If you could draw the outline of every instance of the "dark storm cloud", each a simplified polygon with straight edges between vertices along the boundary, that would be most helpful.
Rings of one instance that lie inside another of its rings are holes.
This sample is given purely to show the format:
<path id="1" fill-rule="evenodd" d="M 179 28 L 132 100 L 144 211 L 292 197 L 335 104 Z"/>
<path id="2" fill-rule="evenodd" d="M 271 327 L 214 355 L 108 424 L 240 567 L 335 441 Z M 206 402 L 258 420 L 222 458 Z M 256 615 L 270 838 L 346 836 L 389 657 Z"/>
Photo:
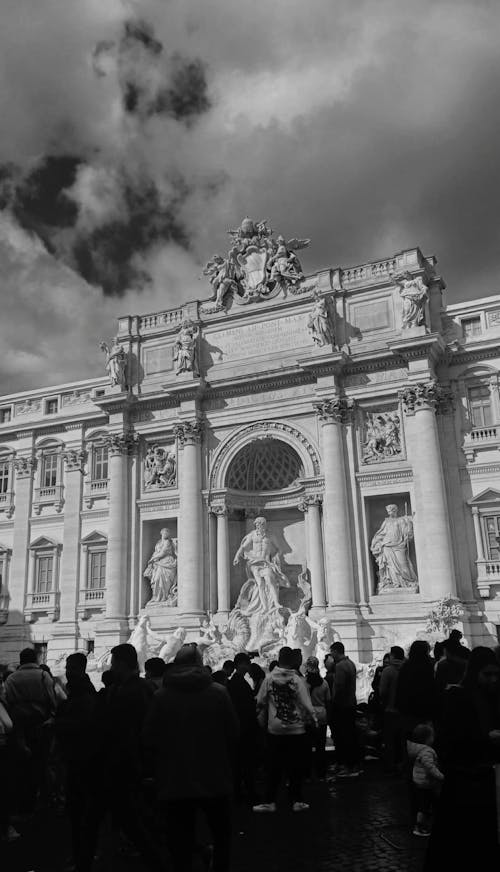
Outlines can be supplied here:
<path id="1" fill-rule="evenodd" d="M 187 299 L 209 296 L 207 286 L 197 280 L 206 257 L 227 247 L 226 228 L 235 226 L 245 214 L 268 217 L 276 231 L 313 240 L 302 259 L 306 269 L 362 263 L 419 243 L 426 254 L 436 253 L 452 300 L 500 291 L 498 214 L 500 119 L 498 106 L 500 6 L 486 0 L 325 0 L 237 3 L 227 0 L 86 0 L 3 0 L 0 39 L 0 164 L 0 255 L 3 313 L 0 335 L 11 378 L 26 386 L 34 379 L 51 381 L 101 371 L 93 350 L 100 332 L 111 334 L 115 314 L 167 308 Z"/>
<path id="2" fill-rule="evenodd" d="M 161 180 L 153 178 L 143 163 L 139 170 L 135 160 L 126 154 L 113 172 L 114 195 L 120 206 L 104 220 L 80 220 L 79 190 L 76 184 L 80 174 L 108 161 L 97 146 L 91 156 L 85 158 L 68 154 L 46 155 L 33 167 L 24 171 L 14 163 L 0 165 L 0 208 L 8 208 L 23 229 L 34 232 L 50 253 L 71 267 L 89 283 L 101 287 L 105 295 L 120 295 L 133 286 L 141 288 L 151 280 L 142 256 L 154 246 L 171 241 L 187 249 L 190 235 L 180 216 L 180 206 L 189 189 L 181 174 L 173 170 L 168 173 L 168 196 L 164 195 Z M 116 62 L 124 112 L 137 120 L 138 130 L 152 116 L 167 116 L 189 125 L 210 107 L 203 64 L 175 53 L 166 59 L 162 42 L 155 37 L 153 27 L 141 19 L 128 19 L 123 23 L 121 37 L 115 42 L 110 40 L 100 41 L 93 51 L 93 67 L 99 78 L 108 75 L 106 61 Z"/>

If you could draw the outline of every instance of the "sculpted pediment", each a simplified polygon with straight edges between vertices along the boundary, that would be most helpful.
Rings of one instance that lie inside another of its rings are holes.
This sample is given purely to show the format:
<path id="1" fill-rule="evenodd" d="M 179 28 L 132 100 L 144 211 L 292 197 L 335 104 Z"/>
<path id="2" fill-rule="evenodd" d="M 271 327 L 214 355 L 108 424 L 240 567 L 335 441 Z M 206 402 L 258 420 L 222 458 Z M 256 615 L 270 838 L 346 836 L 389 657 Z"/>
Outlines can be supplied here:
<path id="1" fill-rule="evenodd" d="M 488 488 L 469 501 L 469 505 L 474 506 L 486 504 L 491 503 L 500 503 L 500 491 L 493 488 Z"/>

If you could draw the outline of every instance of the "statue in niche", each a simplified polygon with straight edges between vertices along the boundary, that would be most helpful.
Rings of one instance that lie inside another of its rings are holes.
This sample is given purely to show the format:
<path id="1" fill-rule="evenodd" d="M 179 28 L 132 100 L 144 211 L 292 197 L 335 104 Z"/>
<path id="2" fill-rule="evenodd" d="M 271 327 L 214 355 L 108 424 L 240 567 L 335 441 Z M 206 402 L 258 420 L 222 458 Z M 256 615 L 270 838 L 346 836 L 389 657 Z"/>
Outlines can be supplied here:
<path id="1" fill-rule="evenodd" d="M 274 539 L 267 531 L 267 520 L 263 517 L 255 518 L 255 529 L 244 537 L 232 563 L 236 566 L 242 557 L 246 560 L 247 580 L 242 586 L 235 607 L 241 614 L 250 618 L 251 639 L 248 644 L 248 650 L 259 650 L 265 638 L 273 639 L 277 621 L 280 625 L 283 621 L 280 614 L 279 587 L 290 587 L 290 582 L 282 571 L 279 547 Z"/>
<path id="2" fill-rule="evenodd" d="M 127 359 L 125 350 L 119 343 L 117 337 L 112 341 L 111 349 L 106 342 L 100 342 L 100 349 L 105 352 L 106 358 L 105 367 L 109 377 L 111 386 L 118 386 L 122 390 L 126 390 L 126 371 Z"/>
<path id="3" fill-rule="evenodd" d="M 314 343 L 321 347 L 328 345 L 331 346 L 335 345 L 334 331 L 330 314 L 328 310 L 327 300 L 316 291 L 314 295 L 315 302 L 313 308 L 308 317 L 307 325 Z"/>
<path id="4" fill-rule="evenodd" d="M 388 516 L 373 537 L 370 547 L 378 566 L 378 593 L 389 590 L 402 589 L 416 591 L 418 581 L 416 573 L 410 559 L 409 545 L 414 536 L 412 518 L 407 515 L 399 517 L 397 505 L 392 504 L 385 507 Z"/>
<path id="5" fill-rule="evenodd" d="M 163 603 L 169 606 L 177 606 L 177 562 L 176 543 L 171 537 L 168 528 L 163 528 L 156 546 L 143 574 L 150 582 L 152 594 L 150 603 Z"/>
<path id="6" fill-rule="evenodd" d="M 427 287 L 424 283 L 422 277 L 415 277 L 408 271 L 403 272 L 405 273 L 393 277 L 395 283 L 399 286 L 402 303 L 402 328 L 405 329 L 422 325 L 424 322 L 424 305 L 428 298 Z"/>
<path id="7" fill-rule="evenodd" d="M 184 372 L 193 372 L 194 375 L 199 375 L 197 356 L 197 343 L 199 332 L 198 328 L 191 319 L 184 319 L 174 344 L 173 351 L 173 358 L 175 362 L 176 374 L 178 375 Z"/>
<path id="8" fill-rule="evenodd" d="M 147 490 L 161 488 L 174 487 L 176 483 L 176 455 L 174 450 L 169 450 L 155 445 L 148 448 L 145 459 L 144 472 L 144 488 Z"/>
<path id="9" fill-rule="evenodd" d="M 389 413 L 367 413 L 367 420 L 365 440 L 362 449 L 362 458 L 364 463 L 368 463 L 399 456 L 401 452 L 400 429 L 400 418 L 398 414 L 391 412 Z"/>

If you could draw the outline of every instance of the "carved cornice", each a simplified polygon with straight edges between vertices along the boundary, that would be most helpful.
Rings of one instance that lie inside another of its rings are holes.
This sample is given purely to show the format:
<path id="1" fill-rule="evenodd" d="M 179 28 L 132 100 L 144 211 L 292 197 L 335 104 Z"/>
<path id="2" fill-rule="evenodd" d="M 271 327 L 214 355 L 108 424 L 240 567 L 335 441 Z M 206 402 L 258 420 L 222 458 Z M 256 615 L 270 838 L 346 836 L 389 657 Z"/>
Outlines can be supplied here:
<path id="1" fill-rule="evenodd" d="M 75 471 L 83 472 L 83 467 L 87 457 L 87 452 L 82 449 L 74 448 L 63 451 L 62 455 L 65 466 L 66 472 Z"/>
<path id="2" fill-rule="evenodd" d="M 477 476 L 484 475 L 489 476 L 497 474 L 500 474 L 500 462 L 495 463 L 481 464 L 472 464 L 469 466 L 460 468 L 460 480 L 464 483 L 468 481 L 470 476 Z"/>
<path id="3" fill-rule="evenodd" d="M 322 506 L 323 498 L 321 494 L 312 494 L 306 496 L 300 500 L 297 506 L 298 510 L 304 513 L 306 513 L 310 507 L 315 506 Z"/>
<path id="4" fill-rule="evenodd" d="M 166 499 L 149 500 L 141 499 L 136 501 L 136 505 L 140 509 L 141 513 L 159 511 L 159 510 L 164 511 L 174 510 L 179 508 L 179 496 Z"/>
<path id="5" fill-rule="evenodd" d="M 413 480 L 413 471 L 410 469 L 399 469 L 394 470 L 385 470 L 366 472 L 362 472 L 356 473 L 356 480 L 358 481 L 359 485 L 376 486 L 389 482 L 402 481 L 407 481 L 409 482 Z"/>
<path id="6" fill-rule="evenodd" d="M 132 432 L 110 433 L 102 442 L 107 445 L 110 456 L 127 455 L 134 453 L 137 449 L 140 441 L 138 434 Z"/>
<path id="7" fill-rule="evenodd" d="M 352 420 L 355 408 L 355 402 L 353 399 L 344 397 L 334 397 L 313 403 L 315 411 L 323 424 L 336 423 L 346 424 Z"/>
<path id="8" fill-rule="evenodd" d="M 190 421 L 185 421 L 174 423 L 173 431 L 178 441 L 179 447 L 182 448 L 186 445 L 200 444 L 203 432 L 203 422 L 197 418 Z"/>
<path id="9" fill-rule="evenodd" d="M 414 416 L 419 410 L 431 409 L 440 414 L 449 414 L 454 410 L 455 396 L 450 387 L 441 385 L 434 381 L 429 382 L 421 382 L 414 384 L 410 384 L 398 391 L 398 396 L 402 403 L 403 412 L 408 416 Z"/>
<path id="10" fill-rule="evenodd" d="M 24 456 L 17 457 L 14 461 L 14 466 L 17 478 L 28 478 L 33 475 L 37 465 L 36 457 L 30 455 Z"/>

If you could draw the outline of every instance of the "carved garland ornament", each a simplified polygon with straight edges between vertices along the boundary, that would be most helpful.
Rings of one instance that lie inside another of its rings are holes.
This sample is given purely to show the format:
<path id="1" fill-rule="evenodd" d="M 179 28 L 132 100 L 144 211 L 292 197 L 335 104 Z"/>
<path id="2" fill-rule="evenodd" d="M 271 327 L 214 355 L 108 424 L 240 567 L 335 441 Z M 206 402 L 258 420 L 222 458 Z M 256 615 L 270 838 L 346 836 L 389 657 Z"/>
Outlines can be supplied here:
<path id="1" fill-rule="evenodd" d="M 294 440 L 298 442 L 304 447 L 308 454 L 312 463 L 315 476 L 320 474 L 320 463 L 318 454 L 307 438 L 295 428 L 285 423 L 277 421 L 270 422 L 256 422 L 235 433 L 224 445 L 220 453 L 216 458 L 213 464 L 210 475 L 211 488 L 215 488 L 221 467 L 228 454 L 232 453 L 235 444 L 241 442 L 242 436 L 258 431 L 262 438 L 271 437 L 275 436 L 279 439 L 279 433 L 285 433 Z"/>
<path id="2" fill-rule="evenodd" d="M 452 412 L 455 406 L 455 397 L 453 392 L 449 387 L 440 385 L 437 381 L 431 382 L 422 382 L 407 386 L 399 391 L 398 395 L 402 402 L 403 410 L 407 416 L 414 416 L 419 410 L 426 409 L 432 409 L 438 414 L 446 414 Z"/>

